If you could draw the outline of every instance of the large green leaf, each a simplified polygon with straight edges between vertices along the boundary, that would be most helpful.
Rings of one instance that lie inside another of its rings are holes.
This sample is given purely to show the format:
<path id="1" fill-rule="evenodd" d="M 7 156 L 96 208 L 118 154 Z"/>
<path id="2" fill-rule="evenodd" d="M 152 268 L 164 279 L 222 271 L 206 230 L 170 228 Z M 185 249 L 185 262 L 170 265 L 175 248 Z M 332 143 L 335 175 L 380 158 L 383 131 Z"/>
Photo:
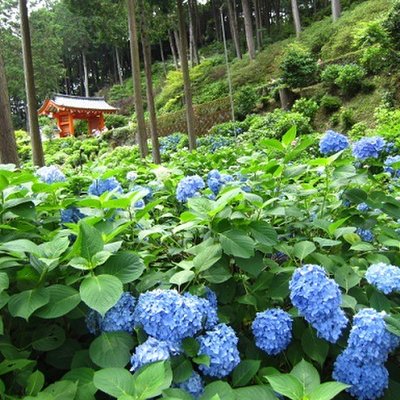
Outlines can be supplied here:
<path id="1" fill-rule="evenodd" d="M 112 275 L 118 278 L 123 283 L 129 283 L 134 281 L 139 278 L 143 273 L 145 269 L 145 266 L 141 258 L 136 254 L 132 252 L 124 251 L 111 256 L 105 263 L 96 270 L 98 273 Z"/>
<path id="2" fill-rule="evenodd" d="M 91 360 L 97 365 L 103 368 L 120 367 L 125 367 L 129 362 L 131 353 L 130 351 L 134 345 L 133 337 L 126 332 L 104 332 L 91 343 L 89 350 Z"/>
<path id="3" fill-rule="evenodd" d="M 80 303 L 81 299 L 78 291 L 73 288 L 69 286 L 61 285 L 52 285 L 45 289 L 48 294 L 50 299 L 48 303 L 43 307 L 36 312 L 36 315 L 42 318 L 47 319 L 51 319 L 60 317 L 66 314 L 72 310 Z"/>
<path id="4" fill-rule="evenodd" d="M 79 234 L 76 243 L 76 245 L 79 251 L 79 256 L 84 258 L 89 261 L 91 261 L 93 256 L 102 251 L 104 247 L 104 245 L 101 234 L 98 230 L 84 221 L 81 221 Z"/>
<path id="5" fill-rule="evenodd" d="M 316 248 L 315 244 L 309 241 L 301 241 L 303 242 L 299 242 L 294 245 L 294 256 L 298 258 L 302 261 L 303 260 L 315 250 L 316 250 Z"/>
<path id="6" fill-rule="evenodd" d="M 253 386 L 249 386 L 241 388 L 234 389 L 236 400 L 242 400 L 246 399 L 257 400 L 276 400 L 278 399 L 271 388 L 266 385 L 257 385 Z"/>
<path id="7" fill-rule="evenodd" d="M 329 348 L 329 344 L 325 341 L 317 337 L 315 333 L 312 328 L 308 328 L 304 333 L 301 340 L 303 351 L 304 349 L 305 354 L 313 360 L 318 362 L 322 366 L 328 354 Z"/>
<path id="8" fill-rule="evenodd" d="M 44 386 L 45 380 L 44 374 L 41 371 L 37 370 L 34 372 L 28 377 L 25 390 L 25 394 L 31 396 L 36 396 Z"/>
<path id="9" fill-rule="evenodd" d="M 216 263 L 221 257 L 221 253 L 222 253 L 220 244 L 214 244 L 209 246 L 208 246 L 198 253 L 193 260 L 193 264 L 195 269 L 199 272 L 205 271 Z"/>
<path id="10" fill-rule="evenodd" d="M 288 374 L 282 374 L 278 375 L 266 376 L 274 391 L 287 397 L 292 400 L 302 400 L 305 393 L 304 392 L 302 383 L 295 376 Z"/>
<path id="11" fill-rule="evenodd" d="M 82 282 L 80 288 L 80 295 L 82 300 L 91 308 L 97 311 L 103 316 L 109 309 L 115 305 L 121 296 L 123 291 L 122 282 L 117 278 L 110 275 L 104 274 L 102 275 L 86 277 Z"/>
<path id="12" fill-rule="evenodd" d="M 68 380 L 74 382 L 78 382 L 78 389 L 77 393 L 76 400 L 84 400 L 95 399 L 93 397 L 97 390 L 93 382 L 94 374 L 95 371 L 89 368 L 77 368 L 71 370 L 63 376 L 63 380 Z"/>
<path id="13" fill-rule="evenodd" d="M 134 375 L 135 389 L 137 400 L 146 400 L 161 395 L 162 391 L 170 387 L 173 375 L 169 362 L 156 362 L 158 363 L 149 364 L 137 371 Z"/>
<path id="14" fill-rule="evenodd" d="M 178 286 L 180 286 L 184 284 L 193 280 L 195 276 L 195 272 L 188 270 L 184 270 L 174 274 L 170 279 L 169 282 Z"/>
<path id="15" fill-rule="evenodd" d="M 273 227 L 269 223 L 265 221 L 253 221 L 250 225 L 251 232 L 254 238 L 260 243 L 267 246 L 272 246 L 278 243 L 278 237 L 277 233 Z"/>
<path id="16" fill-rule="evenodd" d="M 58 348 L 64 343 L 65 339 L 65 331 L 59 326 L 55 324 L 47 326 L 45 325 L 41 326 L 33 332 L 32 341 L 32 346 L 35 350 L 47 352 Z"/>
<path id="17" fill-rule="evenodd" d="M 336 382 L 327 382 L 322 384 L 311 392 L 308 396 L 309 400 L 329 400 L 333 399 L 340 393 L 344 390 L 350 386 L 342 383 Z"/>
<path id="18" fill-rule="evenodd" d="M 0 272 L 0 293 L 6 289 L 8 289 L 9 285 L 9 279 L 7 273 L 3 272 Z"/>
<path id="19" fill-rule="evenodd" d="M 302 384 L 304 389 L 304 393 L 309 393 L 319 386 L 320 380 L 318 372 L 314 366 L 304 360 L 299 363 L 292 369 L 291 374 L 298 378 Z"/>
<path id="20" fill-rule="evenodd" d="M 75 398 L 77 391 L 77 386 L 78 386 L 77 382 L 65 381 L 60 381 L 48 386 L 43 392 L 50 394 L 54 400 L 70 400 Z"/>
<path id="21" fill-rule="evenodd" d="M 47 291 L 43 288 L 39 288 L 21 292 L 12 296 L 11 297 L 8 302 L 8 307 L 10 312 L 13 317 L 19 317 L 23 318 L 27 320 L 36 310 L 45 305 L 50 301 L 50 297 Z"/>
<path id="22" fill-rule="evenodd" d="M 127 370 L 123 368 L 107 368 L 99 371 L 95 372 L 93 382 L 96 388 L 107 394 L 116 398 L 118 398 L 124 395 L 131 395 L 135 394 L 135 386 L 133 377 L 131 373 Z"/>
<path id="23" fill-rule="evenodd" d="M 255 244 L 253 240 L 245 233 L 241 231 L 237 230 L 231 230 L 220 234 L 220 239 L 222 248 L 226 254 L 242 258 L 249 258 L 254 255 L 254 250 Z"/>
<path id="24" fill-rule="evenodd" d="M 203 394 L 199 400 L 210 400 L 215 399 L 215 396 L 218 396 L 220 400 L 236 400 L 236 396 L 234 391 L 227 382 L 219 381 L 215 381 L 206 386 Z"/>
<path id="25" fill-rule="evenodd" d="M 250 381 L 256 374 L 260 366 L 261 361 L 257 360 L 243 360 L 234 370 L 232 376 L 232 385 L 235 387 L 243 386 L 247 385 Z"/>
<path id="26" fill-rule="evenodd" d="M 37 253 L 38 251 L 38 246 L 34 243 L 28 240 L 24 239 L 18 239 L 20 240 L 9 241 L 11 242 L 2 243 L 0 246 L 0 251 L 4 251 L 12 253 L 14 252 L 29 253 Z"/>

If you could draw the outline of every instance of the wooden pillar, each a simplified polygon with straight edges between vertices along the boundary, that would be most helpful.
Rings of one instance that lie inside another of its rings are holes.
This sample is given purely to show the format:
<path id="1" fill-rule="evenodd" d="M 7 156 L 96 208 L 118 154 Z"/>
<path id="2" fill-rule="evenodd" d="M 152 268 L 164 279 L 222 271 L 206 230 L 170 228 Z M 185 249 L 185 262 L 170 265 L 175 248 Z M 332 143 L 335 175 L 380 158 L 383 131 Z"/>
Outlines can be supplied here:
<path id="1" fill-rule="evenodd" d="M 69 131 L 71 136 L 74 136 L 74 118 L 72 114 L 73 113 L 69 113 L 68 118 L 69 116 Z"/>

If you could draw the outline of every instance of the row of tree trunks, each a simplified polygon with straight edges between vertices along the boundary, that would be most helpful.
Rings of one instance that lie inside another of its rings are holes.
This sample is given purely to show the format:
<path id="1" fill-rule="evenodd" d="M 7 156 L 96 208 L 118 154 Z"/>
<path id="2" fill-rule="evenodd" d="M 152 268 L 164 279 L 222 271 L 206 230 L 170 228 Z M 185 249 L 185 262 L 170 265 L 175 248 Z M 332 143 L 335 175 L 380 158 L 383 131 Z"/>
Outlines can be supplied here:
<path id="1" fill-rule="evenodd" d="M 168 31 L 169 41 L 170 47 L 173 59 L 174 65 L 177 71 L 179 68 L 179 63 L 177 50 L 175 44 L 174 35 L 171 30 Z"/>
<path id="2" fill-rule="evenodd" d="M 228 12 L 228 16 L 230 27 L 231 34 L 234 44 L 237 58 L 242 59 L 242 55 L 240 46 L 239 33 L 236 14 L 236 4 L 235 0 L 227 0 Z M 231 2 L 234 1 L 234 4 Z"/>

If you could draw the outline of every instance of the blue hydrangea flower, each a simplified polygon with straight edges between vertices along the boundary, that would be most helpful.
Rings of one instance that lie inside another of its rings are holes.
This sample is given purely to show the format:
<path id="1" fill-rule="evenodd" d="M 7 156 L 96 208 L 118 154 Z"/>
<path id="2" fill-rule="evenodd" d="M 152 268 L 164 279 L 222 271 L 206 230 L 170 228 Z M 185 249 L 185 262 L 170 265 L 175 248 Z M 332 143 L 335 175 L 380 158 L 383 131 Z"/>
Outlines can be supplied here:
<path id="1" fill-rule="evenodd" d="M 73 206 L 68 208 L 61 211 L 61 222 L 64 223 L 78 223 L 81 219 L 86 217 L 86 215 L 82 213 L 79 209 Z"/>
<path id="2" fill-rule="evenodd" d="M 205 183 L 201 177 L 197 175 L 189 176 L 182 179 L 178 184 L 176 192 L 176 197 L 178 201 L 182 202 L 186 202 L 190 198 L 197 196 L 199 196 L 199 191 L 205 187 Z"/>
<path id="3" fill-rule="evenodd" d="M 353 144 L 353 156 L 360 160 L 364 160 L 370 158 L 378 158 L 383 150 L 385 149 L 386 142 L 382 137 L 376 136 L 374 137 L 366 137 L 361 139 Z"/>
<path id="4" fill-rule="evenodd" d="M 129 171 L 126 176 L 126 179 L 132 182 L 136 180 L 138 176 L 138 174 L 134 171 Z"/>
<path id="5" fill-rule="evenodd" d="M 380 263 L 372 264 L 368 269 L 365 276 L 368 282 L 384 293 L 389 294 L 393 292 L 400 292 L 400 268 L 396 266 L 385 264 L 387 263 Z"/>
<path id="6" fill-rule="evenodd" d="M 177 387 L 183 390 L 184 390 L 193 396 L 196 400 L 200 398 L 204 391 L 204 386 L 203 381 L 201 377 L 198 373 L 193 371 L 193 372 L 190 378 L 183 382 L 178 384 Z"/>
<path id="7" fill-rule="evenodd" d="M 373 242 L 374 238 L 374 236 L 371 230 L 367 229 L 359 228 L 356 229 L 356 234 L 358 234 L 363 241 L 368 242 Z"/>
<path id="8" fill-rule="evenodd" d="M 212 290 L 210 288 L 206 287 L 206 298 L 210 303 L 211 306 L 217 310 L 218 306 L 218 301 L 216 293 Z"/>
<path id="9" fill-rule="evenodd" d="M 99 196 L 106 192 L 116 191 L 117 192 L 122 193 L 122 188 L 118 180 L 114 177 L 111 177 L 107 179 L 95 179 L 89 187 L 88 192 L 90 195 Z"/>
<path id="10" fill-rule="evenodd" d="M 168 340 L 174 342 L 178 342 L 185 338 L 193 336 L 203 329 L 203 323 L 208 322 L 208 314 L 205 315 L 206 311 L 211 311 L 207 309 L 206 302 L 211 309 L 208 301 L 189 294 L 181 295 L 175 290 L 163 290 L 157 289 L 140 295 L 135 312 L 135 316 L 136 324 L 142 326 L 147 334 L 161 340 Z"/>
<path id="11" fill-rule="evenodd" d="M 272 260 L 278 264 L 281 265 L 290 259 L 289 258 L 284 252 L 278 251 L 271 255 L 271 260 Z"/>
<path id="12" fill-rule="evenodd" d="M 202 298 L 193 295 L 187 292 L 183 296 L 191 301 L 193 305 L 193 307 L 197 307 L 202 316 L 203 325 L 205 329 L 213 329 L 217 325 L 219 321 L 217 313 L 217 307 L 214 307 L 211 303 L 207 298 Z"/>
<path id="13" fill-rule="evenodd" d="M 365 212 L 370 210 L 369 206 L 365 203 L 364 202 L 357 205 L 357 210 L 362 211 L 360 212 Z"/>
<path id="14" fill-rule="evenodd" d="M 212 331 L 208 331 L 197 339 L 200 345 L 198 355 L 206 355 L 210 357 L 210 366 L 200 365 L 199 368 L 205 375 L 218 378 L 222 378 L 230 374 L 235 367 L 240 363 L 240 358 L 238 348 L 237 350 L 238 339 L 233 329 L 225 324 L 218 324 Z"/>
<path id="15" fill-rule="evenodd" d="M 349 147 L 349 142 L 346 136 L 340 133 L 338 133 L 332 130 L 328 130 L 325 134 L 321 139 L 319 143 L 319 147 L 321 154 L 328 155 L 333 154 L 343 150 Z"/>
<path id="16" fill-rule="evenodd" d="M 207 182 L 208 186 L 214 194 L 215 196 L 219 193 L 221 189 L 226 183 L 231 182 L 233 181 L 233 177 L 229 175 L 225 174 L 221 174 L 219 171 L 214 169 L 214 170 L 210 171 L 207 178 Z"/>
<path id="17" fill-rule="evenodd" d="M 400 177 L 400 167 L 395 168 L 392 165 L 400 162 L 400 155 L 396 155 L 396 156 L 388 156 L 384 163 L 384 171 L 389 173 L 393 176 Z"/>
<path id="18" fill-rule="evenodd" d="M 351 329 L 348 341 L 347 351 L 351 354 L 353 359 L 361 363 L 383 363 L 387 360 L 388 355 L 395 345 L 396 340 L 391 337 L 395 335 L 386 330 L 386 325 L 384 318 L 386 314 L 370 308 L 366 308 L 361 310 L 354 316 L 352 329 Z M 400 339 L 397 340 L 398 343 Z"/>
<path id="19" fill-rule="evenodd" d="M 328 278 L 325 271 L 321 266 L 309 264 L 297 269 L 296 269 L 289 284 L 290 292 L 290 297 L 293 305 L 298 309 L 300 314 L 317 330 L 317 335 L 322 338 L 330 342 L 335 343 L 341 335 L 348 322 L 344 313 L 340 308 L 342 299 L 338 284 L 332 279 Z"/>
<path id="20" fill-rule="evenodd" d="M 373 400 L 381 398 L 388 386 L 388 381 L 389 375 L 387 369 L 381 364 L 376 364 L 360 363 L 354 360 L 350 352 L 344 351 L 337 359 L 334 365 L 333 378 L 338 381 L 352 386 L 345 390 L 359 400 Z"/>
<path id="21" fill-rule="evenodd" d="M 96 310 L 90 310 L 86 318 L 86 322 L 89 332 L 93 334 L 96 334 L 100 332 L 113 332 L 124 331 L 130 333 L 133 331 L 135 325 L 134 312 L 136 300 L 130 293 L 126 292 L 121 295 L 121 296 L 117 303 L 112 308 L 106 312 L 105 316 L 103 318 Z"/>
<path id="22" fill-rule="evenodd" d="M 271 309 L 257 313 L 255 319 L 252 324 L 252 329 L 255 339 L 256 346 L 258 347 L 270 355 L 276 355 L 285 350 L 292 340 L 292 319 L 290 315 L 284 311 L 279 309 Z"/>
<path id="23" fill-rule="evenodd" d="M 132 356 L 130 361 L 132 366 L 130 371 L 134 371 L 138 369 L 147 364 L 159 361 L 164 361 L 170 359 L 170 345 L 165 341 L 161 341 L 156 339 L 150 336 L 144 343 L 136 347 L 135 351 Z"/>
<path id="24" fill-rule="evenodd" d="M 45 183 L 50 184 L 60 182 L 65 182 L 66 178 L 62 171 L 57 167 L 53 165 L 51 166 L 46 166 L 42 167 L 37 170 L 37 174 L 41 181 Z"/>
<path id="25" fill-rule="evenodd" d="M 151 188 L 139 185 L 134 185 L 131 189 L 132 192 L 143 192 L 144 196 L 143 199 L 145 203 L 149 202 L 152 199 L 153 195 Z"/>

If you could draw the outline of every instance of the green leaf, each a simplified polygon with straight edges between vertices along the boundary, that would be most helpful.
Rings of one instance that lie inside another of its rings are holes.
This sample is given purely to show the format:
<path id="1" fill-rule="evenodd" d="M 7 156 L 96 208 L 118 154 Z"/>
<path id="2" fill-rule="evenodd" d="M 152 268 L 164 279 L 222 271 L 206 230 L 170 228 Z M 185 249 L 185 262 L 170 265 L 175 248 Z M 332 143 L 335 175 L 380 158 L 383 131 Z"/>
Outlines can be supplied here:
<path id="1" fill-rule="evenodd" d="M 241 388 L 234 389 L 236 400 L 242 400 L 246 399 L 257 400 L 277 400 L 277 398 L 272 390 L 269 386 L 265 385 L 257 385 L 253 386 L 249 386 Z"/>
<path id="2" fill-rule="evenodd" d="M 202 354 L 192 359 L 194 363 L 201 365 L 210 366 L 210 361 L 211 361 L 209 356 L 204 354 Z"/>
<path id="3" fill-rule="evenodd" d="M 104 332 L 91 343 L 89 350 L 89 354 L 92 361 L 97 365 L 103 368 L 124 367 L 128 364 L 131 354 L 130 350 L 133 348 L 134 344 L 133 337 L 126 332 Z"/>
<path id="4" fill-rule="evenodd" d="M 297 128 L 296 126 L 292 126 L 283 136 L 281 141 L 282 141 L 283 146 L 286 148 L 291 145 L 294 140 L 295 140 L 297 132 Z"/>
<path id="5" fill-rule="evenodd" d="M 273 246 L 278 243 L 278 237 L 277 233 L 273 227 L 268 223 L 264 221 L 255 221 L 250 224 L 250 229 L 253 236 L 258 242 L 266 246 Z"/>
<path id="6" fill-rule="evenodd" d="M 93 382 L 96 388 L 107 394 L 116 398 L 125 395 L 135 395 L 135 385 L 134 380 L 132 374 L 128 370 L 121 368 L 107 368 L 99 371 L 95 372 Z"/>
<path id="7" fill-rule="evenodd" d="M 35 330 L 32 337 L 32 346 L 35 350 L 47 352 L 58 348 L 64 343 L 65 339 L 65 332 L 62 328 L 54 324 L 49 326 L 42 326 Z"/>
<path id="8" fill-rule="evenodd" d="M 294 256 L 302 261 L 303 260 L 316 249 L 316 248 L 315 244 L 309 241 L 301 241 L 303 242 L 299 242 L 294 245 Z"/>
<path id="9" fill-rule="evenodd" d="M 35 396 L 40 392 L 43 387 L 45 382 L 45 378 L 43 373 L 38 370 L 34 372 L 28 377 L 25 390 L 25 394 L 31 396 Z"/>
<path id="10" fill-rule="evenodd" d="M 249 258 L 254 255 L 254 248 L 255 244 L 253 240 L 243 232 L 238 230 L 231 230 L 219 235 L 221 243 L 222 248 L 226 254 L 231 255 L 242 258 Z"/>
<path id="11" fill-rule="evenodd" d="M 390 302 L 384 294 L 375 290 L 374 291 L 370 298 L 370 306 L 374 308 L 375 310 L 380 311 L 385 311 L 389 314 L 391 309 L 391 304 Z"/>
<path id="12" fill-rule="evenodd" d="M 344 192 L 343 196 L 352 202 L 356 204 L 362 203 L 366 201 L 368 196 L 366 192 L 364 190 L 356 188 L 354 188 Z"/>
<path id="13" fill-rule="evenodd" d="M 12 241 L 0 244 L 0 251 L 4 251 L 12 253 L 16 252 L 27 253 L 37 253 L 38 251 L 38 246 L 34 243 L 28 240 L 24 239 L 20 239 L 18 240 Z"/>
<path id="14" fill-rule="evenodd" d="M 30 360 L 26 359 L 18 359 L 8 360 L 6 359 L 1 362 L 0 363 L 0 375 L 3 375 L 16 370 L 21 370 L 29 366 L 35 365 L 35 361 Z"/>
<path id="15" fill-rule="evenodd" d="M 143 273 L 145 269 L 145 266 L 141 258 L 136 254 L 132 252 L 124 251 L 111 256 L 105 263 L 105 264 L 99 267 L 96 271 L 102 274 L 112 275 L 120 279 L 121 283 L 129 283 L 134 281 L 139 278 Z"/>
<path id="16" fill-rule="evenodd" d="M 45 305 L 50 301 L 50 297 L 47 291 L 43 288 L 38 288 L 40 289 L 35 289 L 24 291 L 18 294 L 12 295 L 8 302 L 8 308 L 10 312 L 13 317 L 19 317 L 23 318 L 27 320 L 36 310 Z"/>
<path id="17" fill-rule="evenodd" d="M 302 400 L 304 394 L 303 386 L 299 380 L 295 376 L 288 374 L 281 374 L 279 375 L 266 376 L 267 381 L 268 380 L 274 391 L 287 397 L 292 400 Z"/>
<path id="18" fill-rule="evenodd" d="M 109 259 L 112 254 L 111 252 L 102 250 L 94 255 L 93 256 L 91 260 L 91 265 L 94 267 L 96 267 L 103 264 Z"/>
<path id="19" fill-rule="evenodd" d="M 94 255 L 103 250 L 104 246 L 101 234 L 98 230 L 84 221 L 81 221 L 79 234 L 76 242 L 78 246 L 79 250 L 79 255 L 89 261 L 91 260 Z"/>
<path id="20" fill-rule="evenodd" d="M 338 284 L 347 291 L 351 288 L 357 285 L 361 280 L 361 278 L 351 266 L 343 266 L 338 268 L 337 268 L 335 272 L 335 279 Z"/>
<path id="21" fill-rule="evenodd" d="M 74 382 L 78 382 L 78 389 L 77 393 L 76 400 L 94 400 L 94 397 L 93 397 L 97 390 L 93 382 L 94 374 L 94 370 L 90 368 L 76 368 L 72 369 L 64 375 L 62 379 Z"/>
<path id="22" fill-rule="evenodd" d="M 169 282 L 178 286 L 180 286 L 185 283 L 192 281 L 195 276 L 195 273 L 192 271 L 188 270 L 184 270 L 174 274 L 170 279 Z"/>
<path id="23" fill-rule="evenodd" d="M 77 382 L 65 381 L 60 381 L 48 386 L 43 392 L 50 394 L 54 400 L 70 400 L 75 398 L 77 390 L 77 386 L 78 386 Z"/>
<path id="24" fill-rule="evenodd" d="M 311 392 L 308 396 L 308 400 L 329 400 L 334 399 L 337 395 L 350 386 L 342 383 L 336 382 L 327 382 L 322 384 Z"/>
<path id="25" fill-rule="evenodd" d="M 304 349 L 305 354 L 313 360 L 317 362 L 322 366 L 328 354 L 329 348 L 329 344 L 325 341 L 318 338 L 312 328 L 308 328 L 304 333 L 301 340 L 303 351 Z"/>
<path id="26" fill-rule="evenodd" d="M 201 251 L 194 257 L 193 262 L 194 267 L 198 273 L 208 269 L 212 266 L 221 258 L 222 250 L 220 244 L 214 244 L 209 246 L 208 246 Z"/>
<path id="27" fill-rule="evenodd" d="M 256 374 L 260 366 L 261 361 L 257 360 L 243 360 L 234 370 L 232 376 L 232 385 L 235 387 L 243 386 L 247 385 Z"/>
<path id="28" fill-rule="evenodd" d="M 92 266 L 90 261 L 85 258 L 81 257 L 75 257 L 71 259 L 68 265 L 69 265 L 74 268 L 80 270 L 88 270 L 92 269 Z"/>
<path id="29" fill-rule="evenodd" d="M 211 383 L 206 386 L 203 394 L 199 400 L 210 400 L 215 399 L 215 396 L 219 396 L 219 400 L 236 400 L 236 396 L 234 391 L 227 382 L 220 381 L 216 381 Z"/>
<path id="30" fill-rule="evenodd" d="M 182 346 L 185 353 L 187 355 L 190 357 L 194 357 L 198 354 L 200 346 L 198 341 L 196 339 L 192 338 L 185 338 L 182 342 Z"/>
<path id="31" fill-rule="evenodd" d="M 117 278 L 110 275 L 104 274 L 102 275 L 85 277 L 80 286 L 80 295 L 82 300 L 91 308 L 99 312 L 103 317 L 107 311 L 117 303 L 123 292 L 122 282 Z"/>
<path id="32" fill-rule="evenodd" d="M 71 287 L 63 285 L 52 285 L 45 289 L 49 296 L 49 302 L 43 307 L 38 310 L 35 315 L 45 319 L 52 319 L 60 317 L 66 314 L 75 308 L 80 303 L 81 299 L 78 291 Z"/>
<path id="33" fill-rule="evenodd" d="M 169 388 L 172 382 L 172 373 L 170 365 L 168 362 L 156 362 L 158 363 L 148 364 L 135 373 L 133 377 L 134 378 L 136 395 L 138 400 L 146 400 L 161 395 L 162 391 Z"/>
<path id="34" fill-rule="evenodd" d="M 320 378 L 318 372 L 314 366 L 303 359 L 302 361 L 295 366 L 292 370 L 290 374 L 297 377 L 302 384 L 304 389 L 304 393 L 308 394 L 320 385 Z"/>
<path id="35" fill-rule="evenodd" d="M 171 388 L 170 388 L 163 391 L 163 399 L 170 400 L 193 400 L 193 397 L 185 391 L 181 389 Z"/>
<path id="36" fill-rule="evenodd" d="M 264 257 L 262 253 L 260 252 L 256 252 L 254 256 L 250 258 L 246 259 L 240 258 L 236 258 L 235 260 L 238 266 L 244 271 L 255 277 L 257 277 L 266 267 L 264 263 Z"/>
<path id="37" fill-rule="evenodd" d="M 8 289 L 9 285 L 9 279 L 7 273 L 3 272 L 0 272 L 0 293 L 4 291 L 6 289 Z"/>

